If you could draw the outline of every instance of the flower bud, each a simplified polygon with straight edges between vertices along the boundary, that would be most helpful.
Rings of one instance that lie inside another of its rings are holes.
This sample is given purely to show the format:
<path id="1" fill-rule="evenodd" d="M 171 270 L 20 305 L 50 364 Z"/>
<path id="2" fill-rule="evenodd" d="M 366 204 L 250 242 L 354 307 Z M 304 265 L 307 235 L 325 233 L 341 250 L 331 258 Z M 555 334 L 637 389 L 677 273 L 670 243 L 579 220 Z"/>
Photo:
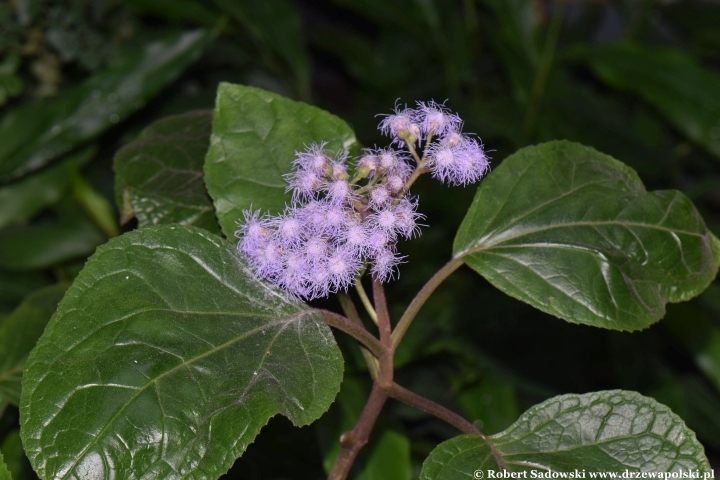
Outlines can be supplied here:
<path id="1" fill-rule="evenodd" d="M 349 179 L 349 175 L 348 175 L 346 166 L 336 162 L 333 162 L 332 167 L 332 177 L 339 180 L 345 180 Z"/>
<path id="2" fill-rule="evenodd" d="M 359 178 L 365 178 L 372 173 L 377 170 L 378 166 L 377 157 L 374 155 L 364 155 L 360 160 L 357 167 L 356 174 Z"/>

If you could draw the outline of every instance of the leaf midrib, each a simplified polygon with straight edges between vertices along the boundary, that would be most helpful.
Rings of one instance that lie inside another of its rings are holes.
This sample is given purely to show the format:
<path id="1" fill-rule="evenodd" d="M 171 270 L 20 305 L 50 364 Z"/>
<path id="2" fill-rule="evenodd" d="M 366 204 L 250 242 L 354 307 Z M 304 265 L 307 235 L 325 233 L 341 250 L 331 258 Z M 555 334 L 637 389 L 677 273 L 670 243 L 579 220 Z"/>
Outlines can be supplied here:
<path id="1" fill-rule="evenodd" d="M 310 311 L 303 311 L 288 317 L 256 327 L 231 340 L 206 351 L 179 364 L 150 380 L 144 385 L 136 390 L 136 393 L 126 400 L 122 405 L 118 407 L 117 412 L 107 421 L 105 425 L 94 437 L 95 440 L 91 441 L 77 456 L 76 460 L 68 467 L 67 471 L 63 476 L 58 478 L 66 479 L 84 457 L 90 448 L 98 442 L 106 431 L 126 408 L 142 393 L 152 385 L 157 385 L 157 383 L 165 377 L 204 358 L 213 354 L 265 329 L 278 325 L 284 325 L 273 338 L 271 343 L 275 341 L 280 334 L 294 321 L 300 320 L 305 316 L 313 313 Z M 57 410 L 56 414 L 51 417 L 47 420 L 46 425 L 49 424 L 62 409 L 62 407 Z"/>
<path id="2" fill-rule="evenodd" d="M 460 257 L 490 249 L 494 247 L 499 246 L 521 237 L 544 231 L 561 228 L 584 227 L 609 226 L 631 227 L 644 228 L 661 231 L 673 234 L 680 234 L 702 238 L 706 236 L 704 234 L 682 230 L 676 230 L 661 226 L 636 222 L 604 221 L 595 221 L 591 222 L 575 222 L 561 223 L 535 228 L 528 229 L 507 237 L 503 237 L 498 241 L 491 241 L 486 243 L 476 242 L 471 248 L 461 251 L 456 257 Z"/>

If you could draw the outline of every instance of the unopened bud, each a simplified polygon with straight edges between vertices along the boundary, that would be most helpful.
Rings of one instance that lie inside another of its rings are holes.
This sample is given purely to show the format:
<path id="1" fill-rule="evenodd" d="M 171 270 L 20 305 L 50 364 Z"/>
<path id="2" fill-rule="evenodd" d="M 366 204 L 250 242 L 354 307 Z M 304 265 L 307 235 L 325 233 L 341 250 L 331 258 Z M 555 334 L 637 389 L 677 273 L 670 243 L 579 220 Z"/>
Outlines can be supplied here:
<path id="1" fill-rule="evenodd" d="M 373 171 L 377 170 L 377 158 L 373 155 L 367 155 L 362 157 L 358 163 L 358 167 L 356 173 L 359 178 L 364 178 L 368 176 Z"/>
<path id="2" fill-rule="evenodd" d="M 414 135 L 410 130 L 404 130 L 399 133 L 398 137 L 405 141 L 408 145 L 414 145 L 417 140 L 418 136 Z"/>

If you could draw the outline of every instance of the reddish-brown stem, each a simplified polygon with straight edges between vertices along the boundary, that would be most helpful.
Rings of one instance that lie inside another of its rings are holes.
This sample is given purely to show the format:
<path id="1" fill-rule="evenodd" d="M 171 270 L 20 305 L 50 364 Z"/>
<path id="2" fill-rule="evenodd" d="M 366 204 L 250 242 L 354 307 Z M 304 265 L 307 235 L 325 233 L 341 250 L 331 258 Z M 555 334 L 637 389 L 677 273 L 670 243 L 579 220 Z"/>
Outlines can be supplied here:
<path id="1" fill-rule="evenodd" d="M 393 362 L 394 350 L 391 334 L 393 333 L 383 286 L 381 282 L 373 277 L 373 293 L 375 308 L 377 314 L 380 337 L 380 341 L 385 354 L 379 358 L 379 368 L 377 381 L 382 388 L 386 388 L 392 384 L 394 372 L 393 373 L 394 366 Z"/>
<path id="2" fill-rule="evenodd" d="M 342 434 L 340 438 L 340 442 L 342 447 L 328 476 L 328 480 L 345 480 L 349 473 L 353 463 L 359 452 L 367 442 L 376 421 L 387 399 L 387 393 L 374 382 L 370 396 L 354 428 L 351 430 Z"/>
<path id="3" fill-rule="evenodd" d="M 323 315 L 323 320 L 330 326 L 343 331 L 357 340 L 369 350 L 378 358 L 386 357 L 387 348 L 379 342 L 376 338 L 365 329 L 363 325 L 352 321 L 345 317 L 329 311 L 317 309 L 317 311 Z"/>
<path id="4" fill-rule="evenodd" d="M 383 286 L 379 279 L 373 278 L 372 282 L 374 303 L 377 317 L 381 343 L 386 347 L 391 348 L 392 344 L 391 334 L 393 333 Z"/>
<path id="5" fill-rule="evenodd" d="M 386 393 L 391 397 L 436 417 L 455 427 L 463 433 L 480 436 L 488 446 L 494 459 L 500 469 L 505 470 L 505 465 L 502 457 L 490 440 L 472 424 L 459 415 L 454 412 L 393 382 L 391 386 L 385 389 Z"/>

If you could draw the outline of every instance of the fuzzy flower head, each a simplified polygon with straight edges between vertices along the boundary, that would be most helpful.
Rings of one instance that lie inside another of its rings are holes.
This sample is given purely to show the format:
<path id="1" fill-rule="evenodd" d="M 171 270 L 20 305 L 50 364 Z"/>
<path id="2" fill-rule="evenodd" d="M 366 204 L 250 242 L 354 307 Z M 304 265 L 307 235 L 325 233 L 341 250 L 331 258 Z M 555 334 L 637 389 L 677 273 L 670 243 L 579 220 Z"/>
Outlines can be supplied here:
<path id="1" fill-rule="evenodd" d="M 420 126 L 422 133 L 426 136 L 432 135 L 435 136 L 442 136 L 448 133 L 459 130 L 462 124 L 462 120 L 455 114 L 450 113 L 449 109 L 442 104 L 439 104 L 433 101 L 427 102 L 417 102 L 418 108 L 415 113 L 416 121 Z"/>
<path id="2" fill-rule="evenodd" d="M 383 148 L 365 149 L 357 161 L 349 161 L 347 151 L 329 152 L 326 142 L 311 144 L 296 154 L 292 171 L 284 176 L 288 183 L 287 191 L 292 193 L 292 204 L 277 216 L 261 216 L 259 211 L 246 211 L 236 234 L 239 238 L 238 249 L 245 256 L 256 275 L 283 290 L 292 298 L 309 300 L 347 289 L 367 270 L 378 281 L 386 282 L 399 276 L 399 266 L 405 258 L 397 252 L 397 241 L 418 236 L 424 216 L 418 212 L 418 202 L 410 193 L 410 187 L 421 174 L 430 173 L 434 178 L 452 185 L 466 185 L 480 179 L 489 169 L 489 162 L 480 141 L 461 132 L 462 120 L 442 104 L 431 101 L 417 103 L 416 109 L 398 107 L 381 121 L 379 127 L 382 133 L 391 137 L 391 146 Z"/>
<path id="3" fill-rule="evenodd" d="M 383 134 L 392 138 L 392 142 L 397 144 L 401 147 L 406 144 L 412 144 L 421 138 L 422 134 L 420 126 L 415 122 L 416 114 L 415 109 L 396 107 L 394 114 L 388 115 L 381 121 L 379 128 Z"/>
<path id="4" fill-rule="evenodd" d="M 443 141 L 434 145 L 429 149 L 427 153 L 432 171 L 432 176 L 442 182 L 446 182 L 451 185 L 466 185 L 477 181 L 489 170 L 489 161 L 483 150 L 482 146 L 474 139 L 452 132 L 449 141 Z"/>

